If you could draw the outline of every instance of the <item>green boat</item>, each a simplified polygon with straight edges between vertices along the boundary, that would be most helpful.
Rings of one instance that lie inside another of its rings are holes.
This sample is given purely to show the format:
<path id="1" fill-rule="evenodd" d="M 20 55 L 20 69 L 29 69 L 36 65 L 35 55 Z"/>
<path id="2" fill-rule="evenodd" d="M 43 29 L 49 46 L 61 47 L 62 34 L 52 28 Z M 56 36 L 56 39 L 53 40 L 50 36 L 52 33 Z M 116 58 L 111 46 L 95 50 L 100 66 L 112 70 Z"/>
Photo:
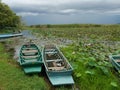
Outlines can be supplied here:
<path id="1" fill-rule="evenodd" d="M 43 49 L 43 60 L 46 72 L 47 75 L 52 85 L 56 86 L 57 85 L 67 85 L 74 84 L 74 81 L 71 74 L 72 74 L 73 69 L 72 67 L 62 53 L 56 46 L 52 45 L 45 45 Z"/>
<path id="2" fill-rule="evenodd" d="M 41 72 L 42 66 L 42 55 L 40 51 L 36 45 L 31 43 L 27 44 L 26 44 L 21 47 L 19 57 L 19 62 L 21 66 L 22 66 L 24 71 L 26 74 L 33 73 L 37 73 Z"/>
<path id="3" fill-rule="evenodd" d="M 110 60 L 110 61 L 112 64 L 116 69 L 117 70 L 119 71 L 120 69 L 120 55 L 111 55 L 109 56 Z"/>

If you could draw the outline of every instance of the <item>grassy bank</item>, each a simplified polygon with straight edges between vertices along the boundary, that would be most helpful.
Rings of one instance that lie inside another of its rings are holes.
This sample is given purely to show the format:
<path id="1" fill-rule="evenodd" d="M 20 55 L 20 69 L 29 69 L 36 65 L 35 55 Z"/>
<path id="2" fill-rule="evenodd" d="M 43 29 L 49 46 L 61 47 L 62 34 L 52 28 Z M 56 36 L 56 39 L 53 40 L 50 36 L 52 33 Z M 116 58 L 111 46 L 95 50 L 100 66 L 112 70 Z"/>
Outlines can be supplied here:
<path id="1" fill-rule="evenodd" d="M 9 53 L 6 51 L 4 46 L 0 43 L 0 90 L 49 90 L 49 89 L 46 83 L 43 78 L 38 76 L 38 75 L 29 76 L 24 74 L 23 70 L 20 67 L 15 60 L 10 59 Z"/>

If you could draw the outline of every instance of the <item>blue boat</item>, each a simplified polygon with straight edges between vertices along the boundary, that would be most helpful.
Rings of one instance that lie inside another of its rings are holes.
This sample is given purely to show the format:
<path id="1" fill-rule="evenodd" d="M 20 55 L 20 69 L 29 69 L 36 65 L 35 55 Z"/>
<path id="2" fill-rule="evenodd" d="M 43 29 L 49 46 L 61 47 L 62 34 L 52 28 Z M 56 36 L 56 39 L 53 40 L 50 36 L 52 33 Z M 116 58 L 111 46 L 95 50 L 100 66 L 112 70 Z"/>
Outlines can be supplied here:
<path id="1" fill-rule="evenodd" d="M 120 71 L 120 55 L 110 55 L 109 57 L 110 61 L 112 64 L 116 69 L 116 70 Z"/>
<path id="2" fill-rule="evenodd" d="M 24 34 L 20 33 L 17 33 L 19 34 L 2 34 L 0 35 L 0 39 L 5 39 L 15 37 L 22 36 Z"/>
<path id="3" fill-rule="evenodd" d="M 73 69 L 72 67 L 62 53 L 56 46 L 52 45 L 45 45 L 43 49 L 43 60 L 46 72 L 47 75 L 52 85 L 56 86 L 57 85 L 70 85 L 74 84 L 74 81 L 71 74 L 72 74 Z"/>
<path id="4" fill-rule="evenodd" d="M 26 74 L 34 73 L 38 73 L 41 72 L 42 68 L 42 64 L 43 64 L 42 60 L 42 56 L 41 52 L 35 44 L 30 43 L 22 45 L 19 56 L 19 62 L 23 69 Z"/>

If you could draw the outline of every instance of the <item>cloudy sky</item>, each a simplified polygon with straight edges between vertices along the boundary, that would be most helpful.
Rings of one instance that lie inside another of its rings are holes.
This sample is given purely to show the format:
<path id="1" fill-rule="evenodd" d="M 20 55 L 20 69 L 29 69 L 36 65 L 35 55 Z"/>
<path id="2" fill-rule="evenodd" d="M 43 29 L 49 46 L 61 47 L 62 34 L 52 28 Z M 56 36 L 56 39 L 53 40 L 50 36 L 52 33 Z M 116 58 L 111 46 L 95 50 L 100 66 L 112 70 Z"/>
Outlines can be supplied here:
<path id="1" fill-rule="evenodd" d="M 103 24 L 111 24 L 120 23 L 120 0 L 3 0 L 1 1 L 9 5 L 13 11 L 17 13 L 18 15 L 22 16 L 22 18 L 28 25 L 35 24 L 61 24 L 82 23 Z"/>

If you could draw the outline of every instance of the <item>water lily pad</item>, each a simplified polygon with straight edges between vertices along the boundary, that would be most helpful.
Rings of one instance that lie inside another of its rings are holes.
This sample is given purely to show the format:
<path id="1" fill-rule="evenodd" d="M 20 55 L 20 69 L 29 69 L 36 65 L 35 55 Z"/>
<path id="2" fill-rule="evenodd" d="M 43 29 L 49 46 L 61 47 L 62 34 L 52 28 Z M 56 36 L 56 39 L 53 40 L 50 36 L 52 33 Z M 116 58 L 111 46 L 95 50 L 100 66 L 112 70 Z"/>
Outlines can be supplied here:
<path id="1" fill-rule="evenodd" d="M 92 71 L 87 71 L 89 70 L 85 71 L 86 74 L 93 75 L 95 73 Z"/>
<path id="2" fill-rule="evenodd" d="M 110 85 L 114 87 L 118 87 L 118 86 L 116 82 L 111 82 Z"/>
<path id="3" fill-rule="evenodd" d="M 76 76 L 77 78 L 78 76 L 78 78 L 82 76 L 82 74 L 81 73 L 77 73 Z"/>

